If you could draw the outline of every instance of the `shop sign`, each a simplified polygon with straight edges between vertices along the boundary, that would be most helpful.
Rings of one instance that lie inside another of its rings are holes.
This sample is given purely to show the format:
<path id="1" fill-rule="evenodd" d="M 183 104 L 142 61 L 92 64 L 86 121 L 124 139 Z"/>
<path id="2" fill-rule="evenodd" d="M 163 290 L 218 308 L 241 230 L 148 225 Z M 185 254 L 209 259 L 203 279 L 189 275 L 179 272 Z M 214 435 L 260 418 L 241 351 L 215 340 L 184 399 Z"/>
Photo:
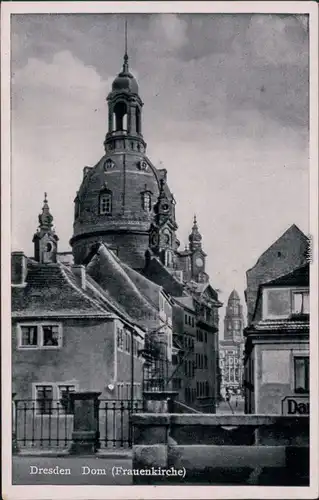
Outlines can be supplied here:
<path id="1" fill-rule="evenodd" d="M 308 396 L 286 396 L 282 401 L 282 415 L 309 415 L 310 411 L 310 405 Z"/>

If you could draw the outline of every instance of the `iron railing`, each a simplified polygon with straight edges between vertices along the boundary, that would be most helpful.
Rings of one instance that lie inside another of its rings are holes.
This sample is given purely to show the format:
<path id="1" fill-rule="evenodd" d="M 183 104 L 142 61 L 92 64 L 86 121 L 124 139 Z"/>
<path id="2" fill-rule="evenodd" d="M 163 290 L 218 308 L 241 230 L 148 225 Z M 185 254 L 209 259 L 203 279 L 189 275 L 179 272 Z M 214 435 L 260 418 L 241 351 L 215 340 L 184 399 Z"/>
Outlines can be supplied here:
<path id="1" fill-rule="evenodd" d="M 73 428 L 73 414 L 70 407 L 60 400 L 51 400 L 44 405 L 37 400 L 14 400 L 14 408 L 13 429 L 15 442 L 18 448 L 39 448 L 43 449 L 62 448 L 66 449 L 71 445 Z M 98 424 L 99 438 L 99 447 L 102 448 L 123 448 L 132 446 L 132 434 L 131 417 L 132 413 L 143 411 L 143 400 L 100 400 Z"/>
<path id="2" fill-rule="evenodd" d="M 44 447 L 48 448 L 55 447 L 67 447 L 70 443 L 72 439 L 73 421 L 73 415 L 63 402 L 51 400 L 44 406 L 37 400 L 15 400 L 15 409 L 14 428 L 16 442 L 18 446 L 29 447 Z"/>
<path id="3" fill-rule="evenodd" d="M 100 448 L 126 448 L 132 446 L 132 432 L 131 417 L 132 413 L 143 412 L 144 408 L 143 400 L 134 400 L 133 402 L 130 400 L 100 400 L 99 413 L 99 426 Z"/>

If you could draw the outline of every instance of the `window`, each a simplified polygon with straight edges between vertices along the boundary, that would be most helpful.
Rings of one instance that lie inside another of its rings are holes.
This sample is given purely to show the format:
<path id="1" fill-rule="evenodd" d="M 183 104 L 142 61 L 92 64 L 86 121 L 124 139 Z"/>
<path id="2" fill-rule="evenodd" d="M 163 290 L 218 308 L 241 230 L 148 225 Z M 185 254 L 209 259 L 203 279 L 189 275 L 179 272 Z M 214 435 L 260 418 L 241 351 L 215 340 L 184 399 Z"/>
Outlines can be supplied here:
<path id="1" fill-rule="evenodd" d="M 38 345 L 38 336 L 37 331 L 38 333 L 38 327 L 36 326 L 22 326 L 21 329 L 21 346 L 26 347 L 37 347 Z"/>
<path id="2" fill-rule="evenodd" d="M 206 344 L 207 342 L 207 332 L 205 332 L 204 335 L 204 340 Z"/>
<path id="3" fill-rule="evenodd" d="M 292 310 L 293 314 L 309 314 L 309 292 L 307 291 L 293 292 L 293 308 Z"/>
<path id="4" fill-rule="evenodd" d="M 44 325 L 46 326 L 42 326 L 43 336 L 43 346 L 58 346 L 59 344 L 59 327 L 55 325 L 56 326 L 48 325 Z"/>
<path id="5" fill-rule="evenodd" d="M 234 320 L 234 329 L 238 331 L 239 329 L 240 331 L 240 321 L 238 320 Z"/>
<path id="6" fill-rule="evenodd" d="M 36 387 L 36 405 L 37 413 L 43 415 L 47 415 L 52 414 L 53 406 L 53 387 L 51 386 L 45 386 L 39 385 L 37 386 Z"/>
<path id="7" fill-rule="evenodd" d="M 208 360 L 207 355 L 204 355 L 204 368 L 207 369 L 208 364 Z"/>
<path id="8" fill-rule="evenodd" d="M 268 289 L 266 288 L 263 293 L 263 318 L 277 319 L 278 318 L 287 318 L 294 314 L 296 315 L 301 314 L 309 314 L 309 290 L 304 290 L 296 288 L 278 288 Z"/>
<path id="9" fill-rule="evenodd" d="M 294 357 L 294 391 L 297 393 L 309 393 L 309 359 L 308 355 L 303 357 Z"/>
<path id="10" fill-rule="evenodd" d="M 66 414 L 72 414 L 71 407 L 71 402 L 69 397 L 70 393 L 75 392 L 75 386 L 73 385 L 58 385 L 58 388 L 59 398 L 65 413 Z"/>
<path id="11" fill-rule="evenodd" d="M 140 110 L 137 106 L 135 109 L 136 121 L 136 130 L 137 134 L 141 134 L 141 115 Z"/>
<path id="12" fill-rule="evenodd" d="M 71 402 L 69 398 L 70 394 L 78 390 L 78 384 L 64 383 L 49 383 L 33 384 L 33 392 L 36 403 L 36 416 L 41 416 L 48 415 L 52 416 L 67 415 L 72 415 Z"/>
<path id="13" fill-rule="evenodd" d="M 123 334 L 123 330 L 121 328 L 117 328 L 117 345 L 118 349 L 124 350 L 123 349 L 124 341 Z"/>
<path id="14" fill-rule="evenodd" d="M 281 317 L 289 316 L 290 312 L 290 293 L 289 289 L 274 289 L 272 290 L 267 290 L 267 316 L 276 318 Z"/>
<path id="15" fill-rule="evenodd" d="M 124 399 L 124 383 L 122 382 L 118 382 L 117 385 L 117 398 L 121 400 Z"/>
<path id="16" fill-rule="evenodd" d="M 205 396 L 208 397 L 209 395 L 209 384 L 207 380 L 205 383 Z"/>
<path id="17" fill-rule="evenodd" d="M 75 219 L 77 219 L 80 215 L 80 203 L 78 198 L 76 198 L 74 202 L 74 207 Z"/>
<path id="18" fill-rule="evenodd" d="M 58 348 L 62 346 L 62 329 L 61 324 L 47 324 L 19 324 L 17 328 L 18 328 L 18 347 L 25 349 L 41 349 Z"/>
<path id="19" fill-rule="evenodd" d="M 112 193 L 109 191 L 105 191 L 100 194 L 99 201 L 99 211 L 100 215 L 112 214 Z"/>
<path id="20" fill-rule="evenodd" d="M 125 331 L 124 336 L 125 334 L 125 351 L 128 353 L 132 352 L 131 351 L 131 335 L 129 331 Z"/>
<path id="21" fill-rule="evenodd" d="M 115 167 L 115 163 L 109 158 L 105 161 L 104 166 L 104 170 L 106 170 L 111 169 Z"/>
<path id="22" fill-rule="evenodd" d="M 133 356 L 137 357 L 138 355 L 138 342 L 134 337 L 133 339 Z"/>
<path id="23" fill-rule="evenodd" d="M 149 192 L 146 192 L 142 193 L 142 206 L 143 210 L 147 211 L 151 211 L 152 207 L 152 204 L 151 195 Z"/>
<path id="24" fill-rule="evenodd" d="M 113 127 L 112 127 L 114 131 L 114 124 L 115 126 L 115 131 L 126 131 L 127 129 L 127 106 L 125 102 L 121 101 L 118 101 L 114 107 L 114 122 Z"/>
<path id="25" fill-rule="evenodd" d="M 147 170 L 148 165 L 147 165 L 146 161 L 142 160 L 143 161 L 140 161 L 138 165 L 139 165 L 140 170 L 145 170 L 143 171 Z"/>

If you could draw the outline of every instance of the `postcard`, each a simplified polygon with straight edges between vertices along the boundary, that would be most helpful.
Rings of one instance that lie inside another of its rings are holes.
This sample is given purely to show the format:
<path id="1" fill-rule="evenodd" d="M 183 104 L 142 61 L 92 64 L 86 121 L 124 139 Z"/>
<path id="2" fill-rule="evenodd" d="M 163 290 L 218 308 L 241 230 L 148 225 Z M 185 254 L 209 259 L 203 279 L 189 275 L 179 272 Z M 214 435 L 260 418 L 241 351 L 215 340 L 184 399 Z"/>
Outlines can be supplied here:
<path id="1" fill-rule="evenodd" d="M 318 164 L 318 10 L 315 2 L 84 2 L 3 2 L 1 15 L 2 35 L 2 176 L 1 181 L 2 223 L 2 455 L 3 497 L 7 500 L 50 499 L 271 498 L 316 498 L 318 494 L 318 397 Z"/>

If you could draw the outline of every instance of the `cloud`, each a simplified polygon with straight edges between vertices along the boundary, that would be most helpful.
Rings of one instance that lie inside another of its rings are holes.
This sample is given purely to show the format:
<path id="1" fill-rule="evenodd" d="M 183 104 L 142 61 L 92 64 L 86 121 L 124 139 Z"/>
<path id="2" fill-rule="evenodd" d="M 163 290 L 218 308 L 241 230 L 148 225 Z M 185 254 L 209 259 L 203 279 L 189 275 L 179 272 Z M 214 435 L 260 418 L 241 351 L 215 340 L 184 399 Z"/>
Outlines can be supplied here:
<path id="1" fill-rule="evenodd" d="M 64 91 L 68 89 L 71 91 L 79 89 L 84 89 L 90 93 L 95 93 L 100 90 L 102 84 L 104 83 L 94 68 L 85 65 L 68 51 L 64 51 L 54 54 L 51 64 L 35 58 L 30 58 L 26 66 L 16 72 L 12 79 L 13 86 L 17 85 L 37 87 L 50 87 Z"/>
<path id="2" fill-rule="evenodd" d="M 150 37 L 153 41 L 154 45 L 156 44 L 157 50 L 164 51 L 175 51 L 187 43 L 187 22 L 176 14 L 160 14 L 151 17 L 149 25 L 149 31 Z"/>
<path id="3" fill-rule="evenodd" d="M 283 64 L 298 64 L 306 65 L 308 49 L 304 25 L 293 16 L 263 15 L 254 15 L 251 20 L 250 25 L 247 31 L 247 40 L 252 46 L 257 59 L 262 64 L 268 64 L 276 66 Z"/>
<path id="4" fill-rule="evenodd" d="M 304 18 L 276 16 L 138 15 L 129 16 L 130 69 L 137 76 L 143 102 L 143 133 L 148 146 L 148 154 L 155 165 L 167 168 L 169 185 L 176 197 L 180 240 L 185 244 L 191 227 L 193 213 L 197 212 L 213 286 L 225 290 L 225 299 L 234 287 L 242 291 L 245 286 L 245 272 L 271 243 L 294 222 L 307 232 L 308 220 L 308 170 L 307 28 Z M 13 242 L 16 249 L 32 253 L 32 236 L 35 231 L 44 191 L 48 191 L 50 207 L 54 216 L 61 251 L 67 249 L 72 230 L 74 195 L 80 184 L 83 166 L 95 164 L 103 154 L 103 141 L 107 128 L 107 96 L 113 79 L 121 68 L 123 55 L 123 15 L 67 16 L 21 16 L 20 22 L 14 21 L 15 37 L 12 56 L 14 77 L 12 86 Z"/>

